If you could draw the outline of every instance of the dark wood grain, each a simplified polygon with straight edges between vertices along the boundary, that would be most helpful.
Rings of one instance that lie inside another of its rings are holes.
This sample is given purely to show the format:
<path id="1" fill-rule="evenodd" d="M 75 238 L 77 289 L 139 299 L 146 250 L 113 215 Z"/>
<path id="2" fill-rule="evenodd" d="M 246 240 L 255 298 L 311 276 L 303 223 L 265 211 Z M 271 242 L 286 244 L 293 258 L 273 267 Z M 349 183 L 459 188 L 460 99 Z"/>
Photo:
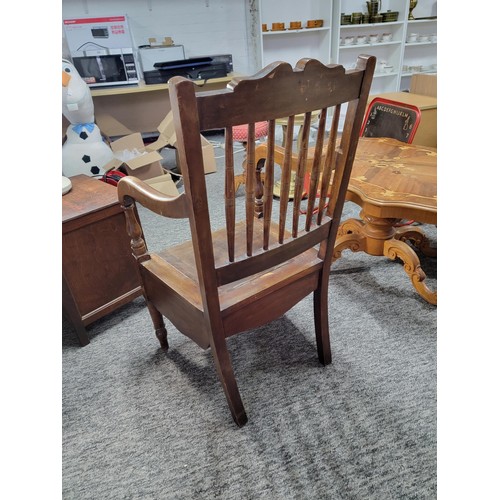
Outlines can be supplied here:
<path id="1" fill-rule="evenodd" d="M 63 285 L 63 311 L 74 326 L 81 345 L 86 345 L 89 341 L 85 327 L 100 318 L 142 294 L 141 281 L 130 248 L 130 240 L 125 231 L 125 217 L 118 201 L 116 187 L 83 175 L 71 177 L 72 190 L 62 197 L 62 263 Z"/>
<path id="2" fill-rule="evenodd" d="M 137 201 L 154 212 L 168 216 L 164 205 L 182 207 L 191 231 L 191 239 L 183 244 L 170 246 L 154 254 L 143 255 L 145 246 L 139 240 L 133 247 L 141 274 L 156 334 L 162 346 L 168 348 L 166 329 L 161 317 L 165 316 L 183 333 L 202 347 L 210 347 L 216 369 L 234 421 L 240 426 L 246 424 L 247 418 L 236 382 L 226 342 L 227 337 L 256 328 L 278 318 L 309 294 L 313 294 L 318 360 L 325 365 L 331 362 L 327 300 L 331 258 L 375 65 L 374 57 L 359 56 L 356 69 L 347 71 L 340 65 L 326 66 L 315 60 L 301 60 L 294 69 L 287 63 L 273 63 L 253 77 L 234 79 L 227 88 L 219 91 L 195 93 L 192 82 L 182 77 L 173 77 L 169 84 L 180 168 L 183 173 L 184 193 L 167 202 L 145 191 L 142 182 L 129 176 L 118 182 L 118 193 L 127 215 L 133 221 L 128 225 L 133 242 L 137 240 L 133 207 Z M 221 227 L 211 220 L 204 174 L 200 133 L 213 128 L 225 130 L 225 199 L 212 201 L 225 204 L 226 224 Z M 245 171 L 245 196 L 236 197 L 231 126 L 248 125 Z M 303 215 L 303 187 L 310 175 L 314 186 L 319 187 L 324 197 L 321 213 L 311 202 Z M 268 127 L 268 141 L 263 156 L 255 139 L 255 123 L 266 120 Z M 309 146 L 311 114 L 321 109 L 318 145 Z M 296 114 L 304 114 L 298 157 L 293 151 L 293 123 Z M 289 117 L 284 149 L 275 145 L 276 120 Z M 272 194 L 277 158 L 280 157 L 281 198 L 278 208 L 273 205 Z M 349 103 L 339 146 L 334 149 L 341 103 Z M 296 184 L 294 203 L 289 207 L 288 193 L 293 179 Z M 235 213 L 244 214 L 239 222 L 235 220 Z M 241 211 L 234 210 L 238 202 L 243 204 Z"/>

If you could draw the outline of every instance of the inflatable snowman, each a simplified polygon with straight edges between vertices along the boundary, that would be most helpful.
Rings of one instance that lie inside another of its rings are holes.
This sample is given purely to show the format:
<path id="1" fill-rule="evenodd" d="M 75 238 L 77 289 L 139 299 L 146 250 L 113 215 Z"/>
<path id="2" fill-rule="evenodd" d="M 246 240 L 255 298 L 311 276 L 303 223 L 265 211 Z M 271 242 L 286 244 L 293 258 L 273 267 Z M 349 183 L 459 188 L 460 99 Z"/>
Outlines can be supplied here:
<path id="1" fill-rule="evenodd" d="M 62 113 L 70 123 L 66 132 L 66 140 L 62 148 L 62 170 L 64 187 L 64 177 L 69 177 L 79 174 L 83 174 L 99 178 L 106 173 L 104 167 L 114 157 L 111 149 L 104 141 L 99 128 L 94 122 L 94 108 L 90 88 L 80 76 L 75 67 L 69 61 L 62 59 Z"/>

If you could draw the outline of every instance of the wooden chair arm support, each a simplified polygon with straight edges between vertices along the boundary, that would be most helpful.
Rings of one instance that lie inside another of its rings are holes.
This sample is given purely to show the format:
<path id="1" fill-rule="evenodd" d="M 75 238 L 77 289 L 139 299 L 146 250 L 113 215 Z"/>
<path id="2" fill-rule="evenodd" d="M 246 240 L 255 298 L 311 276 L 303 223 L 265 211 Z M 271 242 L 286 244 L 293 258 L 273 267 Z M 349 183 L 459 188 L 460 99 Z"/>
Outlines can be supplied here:
<path id="1" fill-rule="evenodd" d="M 172 196 L 161 193 L 138 178 L 132 176 L 128 176 L 121 179 L 118 183 L 118 197 L 121 204 L 126 207 L 131 206 L 134 202 L 138 202 L 143 206 L 159 215 L 172 218 L 187 218 L 189 214 L 187 199 L 184 193 L 177 196 Z"/>

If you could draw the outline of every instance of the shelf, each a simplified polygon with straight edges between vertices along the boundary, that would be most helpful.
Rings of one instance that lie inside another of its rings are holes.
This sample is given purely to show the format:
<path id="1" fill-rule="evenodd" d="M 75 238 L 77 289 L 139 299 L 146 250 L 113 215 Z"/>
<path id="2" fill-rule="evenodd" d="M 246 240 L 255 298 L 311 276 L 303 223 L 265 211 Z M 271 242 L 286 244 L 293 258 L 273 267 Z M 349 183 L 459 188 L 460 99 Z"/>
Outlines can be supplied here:
<path id="1" fill-rule="evenodd" d="M 424 18 L 411 20 L 407 20 L 409 25 L 427 23 L 437 23 L 437 17 L 433 17 L 435 18 Z"/>
<path id="2" fill-rule="evenodd" d="M 435 45 L 438 43 L 436 42 L 431 41 L 428 41 L 424 42 L 417 42 L 405 43 L 405 47 L 412 47 L 430 45 Z"/>
<path id="3" fill-rule="evenodd" d="M 393 21 L 393 22 L 371 23 L 349 24 L 344 25 L 340 25 L 340 29 L 364 28 L 381 27 L 399 25 L 404 25 L 404 21 Z"/>
<path id="4" fill-rule="evenodd" d="M 252 3 L 258 8 L 258 14 L 252 18 L 259 23 L 257 33 L 260 56 L 259 64 L 261 67 L 278 60 L 287 62 L 294 66 L 299 58 L 312 58 L 327 63 L 331 57 L 333 17 L 332 17 L 334 0 L 287 0 L 285 9 L 282 2 L 277 2 L 273 0 L 258 0 Z M 307 28 L 307 21 L 322 20 L 322 26 Z M 285 29 L 273 31 L 272 27 L 275 22 L 283 23 Z M 290 28 L 290 23 L 300 21 L 303 26 L 298 29 Z M 262 31 L 262 24 L 267 26 L 267 31 Z"/>
<path id="5" fill-rule="evenodd" d="M 359 44 L 341 45 L 340 44 L 339 49 L 350 49 L 364 47 L 377 47 L 381 46 L 400 45 L 402 41 L 392 41 L 390 42 L 383 42 L 373 43 Z"/>
<path id="6" fill-rule="evenodd" d="M 283 35 L 301 33 L 299 34 L 318 31 L 327 31 L 331 28 L 327 27 L 320 27 L 318 28 L 310 28 L 294 29 L 290 29 L 280 30 L 274 31 L 270 30 L 266 32 L 264 30 L 262 33 L 263 36 L 270 36 Z"/>
<path id="7" fill-rule="evenodd" d="M 430 37 L 436 37 L 437 29 L 437 16 L 429 16 L 436 11 L 429 5 L 419 6 L 422 17 L 408 21 L 409 0 L 390 0 L 385 3 L 381 13 L 388 8 L 399 13 L 398 21 L 352 24 L 341 24 L 342 14 L 357 11 L 366 11 L 365 2 L 356 0 L 288 0 L 285 16 L 280 3 L 272 0 L 259 0 L 259 22 L 271 27 L 270 22 L 283 18 L 286 27 L 291 19 L 302 20 L 304 28 L 297 30 L 268 31 L 259 33 L 262 62 L 267 63 L 273 60 L 283 60 L 294 64 L 298 50 L 306 57 L 312 57 L 321 60 L 343 65 L 347 68 L 354 66 L 358 53 L 373 54 L 379 60 L 393 66 L 393 73 L 378 72 L 374 74 L 377 92 L 396 92 L 400 90 L 402 80 L 407 84 L 407 77 L 412 75 L 407 68 L 420 66 L 426 69 L 437 65 L 437 41 L 432 41 Z M 304 19 L 324 19 L 324 26 L 320 28 L 305 28 Z M 418 36 L 428 36 L 430 40 L 423 42 L 406 42 L 414 32 Z M 382 41 L 382 33 L 392 33 L 392 41 Z M 379 35 L 379 42 L 370 43 L 370 35 Z M 356 43 L 357 37 L 366 35 L 365 43 Z M 346 37 L 353 37 L 353 43 L 348 45 L 344 44 Z M 313 35 L 307 36 L 306 32 L 319 32 Z M 429 73 L 437 72 L 429 69 Z"/>
<path id="8" fill-rule="evenodd" d="M 437 73 L 437 69 L 432 69 L 434 70 L 415 72 L 406 72 L 401 74 L 401 77 L 410 77 L 417 74 L 435 74 Z"/>

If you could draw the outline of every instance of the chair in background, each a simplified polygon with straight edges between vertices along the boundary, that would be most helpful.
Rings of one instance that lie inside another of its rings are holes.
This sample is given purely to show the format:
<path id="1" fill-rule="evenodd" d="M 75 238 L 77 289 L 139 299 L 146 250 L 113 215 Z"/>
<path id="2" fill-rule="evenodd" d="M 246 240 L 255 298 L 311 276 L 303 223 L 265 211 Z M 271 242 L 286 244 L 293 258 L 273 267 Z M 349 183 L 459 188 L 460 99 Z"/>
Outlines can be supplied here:
<path id="1" fill-rule="evenodd" d="M 279 318 L 306 296 L 313 294 L 315 332 L 319 361 L 326 366 L 331 362 L 328 314 L 328 288 L 334 245 L 373 75 L 375 60 L 374 56 L 359 56 L 355 69 L 347 71 L 340 65 L 325 65 L 313 59 L 301 59 L 293 70 L 287 62 L 272 63 L 252 77 L 234 79 L 226 89 L 209 92 L 196 92 L 192 81 L 182 77 L 173 77 L 168 84 L 174 120 L 180 167 L 183 175 L 184 192 L 175 197 L 164 195 L 137 178 L 127 176 L 118 183 L 118 195 L 126 214 L 131 246 L 139 268 L 148 307 L 160 345 L 166 350 L 169 346 L 163 315 L 181 332 L 203 348 L 209 348 L 234 421 L 240 427 L 248 421 L 237 385 L 227 345 L 227 337 L 257 328 Z M 287 211 L 288 193 L 291 176 L 291 142 L 286 143 L 282 174 L 282 197 L 279 202 L 273 200 L 274 168 L 274 147 L 268 147 L 268 156 L 257 165 L 255 161 L 255 124 L 265 120 L 268 124 L 268 143 L 272 146 L 275 141 L 276 119 L 285 116 L 293 116 L 305 112 L 296 176 L 297 187 L 292 210 Z M 225 177 L 224 222 L 210 210 L 204 172 L 200 133 L 216 129 L 225 129 L 225 165 L 221 167 Z M 186 219 L 186 231 L 190 236 L 189 240 L 156 253 L 149 253 L 135 209 L 136 202 L 165 218 Z M 311 169 L 311 186 L 320 190 L 319 211 L 313 213 L 314 204 L 309 201 L 305 215 L 300 214 L 300 193 L 307 161 L 310 116 L 313 110 L 321 110 Z M 244 197 L 235 197 L 233 126 L 248 123 L 247 159 Z M 256 182 L 261 176 L 265 179 L 262 194 L 262 218 L 255 218 Z M 343 106 L 348 108 L 341 139 L 337 146 L 337 126 Z M 324 146 L 328 149 L 324 161 L 320 162 Z M 333 185 L 327 182 L 334 170 Z M 240 201 L 243 205 L 240 213 L 236 206 Z M 235 214 L 244 214 L 238 222 Z"/>
<path id="2" fill-rule="evenodd" d="M 246 167 L 246 162 L 247 158 L 246 151 L 248 139 L 249 130 L 248 123 L 243 125 L 237 125 L 232 127 L 233 140 L 237 141 L 242 143 L 245 149 L 245 156 L 243 160 L 242 165 L 243 172 L 235 175 L 235 192 L 239 189 L 240 185 L 244 184 L 246 175 L 245 173 Z M 262 121 L 255 124 L 255 140 L 265 137 L 268 133 L 268 124 L 266 121 Z"/>
<path id="3" fill-rule="evenodd" d="M 421 111 L 417 106 L 384 98 L 376 97 L 371 102 L 368 107 L 362 129 L 361 137 L 387 137 L 411 144 L 414 138 L 421 120 Z M 415 220 L 404 220 L 395 225 L 397 227 L 415 224 Z"/>
<path id="4" fill-rule="evenodd" d="M 303 127 L 305 118 L 305 114 L 301 114 L 294 117 L 293 127 L 297 127 L 298 125 L 299 129 L 297 138 L 297 142 L 300 143 L 300 139 L 303 131 Z M 283 148 L 285 145 L 285 139 L 287 135 L 287 131 L 289 123 L 288 117 L 287 117 L 276 120 L 276 125 L 281 125 L 283 133 L 282 144 Z M 320 110 L 316 110 L 311 113 L 310 121 L 311 119 L 311 126 L 317 122 L 319 118 Z"/>
<path id="5" fill-rule="evenodd" d="M 395 139 L 407 143 L 411 144 L 417 131 L 421 118 L 421 110 L 416 106 L 383 98 L 377 97 L 372 100 L 367 109 L 361 133 L 361 137 L 386 137 Z"/>
<path id="6" fill-rule="evenodd" d="M 292 133 L 295 127 L 299 127 L 297 138 L 297 143 L 299 145 L 303 131 L 304 120 L 306 119 L 305 114 L 300 114 L 293 117 L 293 122 L 289 117 L 277 119 L 275 124 L 282 127 L 282 147 L 276 146 L 275 153 L 275 159 L 277 164 L 281 164 L 283 156 L 286 138 L 293 141 L 293 134 L 287 134 L 288 126 L 291 126 Z M 246 146 L 248 134 L 248 125 L 233 126 L 233 139 L 242 142 Z M 265 137 L 268 133 L 267 122 L 260 122 L 255 124 L 255 131 L 256 139 Z M 243 173 L 235 176 L 235 190 L 237 191 L 240 185 L 245 183 L 245 172 L 246 156 L 243 165 Z M 320 112 L 319 110 L 315 110 L 310 114 L 310 127 L 318 121 Z M 263 143 L 262 148 L 260 145 L 256 150 L 257 157 L 255 161 L 258 161 L 260 152 L 265 158 L 267 143 Z M 279 180 L 274 185 L 273 194 L 278 198 L 281 184 Z M 294 191 L 294 182 L 292 178 L 290 193 L 290 199 L 293 199 Z M 298 158 L 298 154 L 292 153 L 294 159 Z"/>
<path id="7" fill-rule="evenodd" d="M 304 122 L 306 118 L 306 114 L 300 114 L 293 117 L 292 121 L 290 117 L 287 117 L 276 120 L 276 125 L 281 125 L 283 133 L 282 140 L 282 147 L 280 150 L 279 146 L 275 146 L 275 160 L 278 165 L 281 165 L 283 158 L 284 148 L 287 140 L 293 140 L 293 134 L 288 134 L 289 127 L 299 127 L 297 138 L 297 144 L 300 144 L 303 131 Z M 319 118 L 320 112 L 319 110 L 314 110 L 309 117 L 310 122 L 309 126 L 311 126 L 317 122 Z M 273 195 L 279 198 L 281 189 L 281 181 L 277 180 L 274 185 Z M 295 191 L 295 180 L 292 178 L 290 193 L 290 199 L 293 199 Z M 293 161 L 297 161 L 299 155 L 292 153 Z M 307 193 L 307 186 L 304 187 L 303 198 Z M 307 176 L 306 178 L 305 184 L 307 184 Z M 261 151 L 265 154 L 265 150 Z M 308 168 L 306 168 L 306 172 L 308 172 Z"/>

